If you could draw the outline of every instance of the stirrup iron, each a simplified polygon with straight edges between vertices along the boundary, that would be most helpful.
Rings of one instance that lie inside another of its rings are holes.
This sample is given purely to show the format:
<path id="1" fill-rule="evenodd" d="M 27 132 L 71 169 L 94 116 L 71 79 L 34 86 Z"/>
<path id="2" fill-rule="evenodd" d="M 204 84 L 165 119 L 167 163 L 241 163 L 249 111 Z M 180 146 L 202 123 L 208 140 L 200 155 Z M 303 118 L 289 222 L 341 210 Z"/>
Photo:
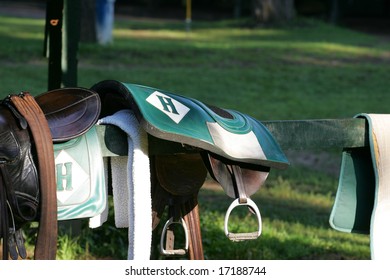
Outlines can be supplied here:
<path id="1" fill-rule="evenodd" d="M 256 204 L 249 198 L 243 199 L 237 198 L 232 202 L 225 215 L 224 228 L 225 234 L 231 241 L 240 242 L 238 241 L 252 240 L 256 239 L 261 235 L 262 227 L 262 222 L 260 212 Z M 246 206 L 251 208 L 256 216 L 258 223 L 258 227 L 257 231 L 253 232 L 243 233 L 231 233 L 228 229 L 229 217 L 231 213 L 234 208 L 238 207 L 239 206 Z"/>
<path id="2" fill-rule="evenodd" d="M 169 256 L 177 256 L 186 255 L 188 251 L 189 245 L 188 230 L 185 222 L 183 218 L 181 217 L 177 220 L 179 221 L 174 221 L 173 217 L 171 217 L 165 224 L 162 233 L 160 241 L 160 252 L 162 255 Z M 182 249 L 165 249 L 164 242 L 166 238 L 168 229 L 171 224 L 177 224 L 181 225 L 184 231 L 185 237 L 185 241 L 184 248 Z"/>

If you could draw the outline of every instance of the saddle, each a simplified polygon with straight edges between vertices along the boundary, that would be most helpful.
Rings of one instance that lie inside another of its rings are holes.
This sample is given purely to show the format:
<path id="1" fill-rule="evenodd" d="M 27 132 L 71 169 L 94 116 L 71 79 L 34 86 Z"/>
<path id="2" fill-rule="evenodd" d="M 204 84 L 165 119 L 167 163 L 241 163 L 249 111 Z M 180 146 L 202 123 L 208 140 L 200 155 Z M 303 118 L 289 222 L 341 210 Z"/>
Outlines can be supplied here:
<path id="1" fill-rule="evenodd" d="M 0 236 L 3 240 L 3 259 L 13 258 L 26 258 L 23 237 L 20 229 L 27 223 L 34 221 L 39 221 L 39 226 L 34 255 L 34 259 L 55 259 L 57 238 L 57 209 L 53 143 L 70 140 L 86 132 L 95 124 L 100 112 L 100 99 L 96 93 L 87 89 L 77 88 L 71 88 L 64 90 L 60 89 L 48 92 L 34 98 L 27 92 L 9 96 L 0 102 Z"/>
<path id="2" fill-rule="evenodd" d="M 135 114 L 141 126 L 149 134 L 149 155 L 151 156 L 152 184 L 153 230 L 157 225 L 167 205 L 169 209 L 169 218 L 163 229 L 160 245 L 160 253 L 168 256 L 185 254 L 190 251 L 190 258 L 203 259 L 198 208 L 197 195 L 207 176 L 207 172 L 220 183 L 226 194 L 234 199 L 225 216 L 225 224 L 224 228 L 226 236 L 233 241 L 240 241 L 258 238 L 261 233 L 261 216 L 257 206 L 250 198 L 265 181 L 271 168 L 284 169 L 290 164 L 267 128 L 254 118 L 236 111 L 207 105 L 197 100 L 153 88 L 111 80 L 106 80 L 94 85 L 91 89 L 98 93 L 103 104 L 100 117 L 112 115 L 121 109 L 131 109 Z M 255 213 L 259 225 L 255 232 L 245 233 L 231 233 L 228 226 L 230 213 L 236 206 L 245 206 Z M 186 234 L 183 249 L 174 249 L 173 225 L 180 225 Z"/>

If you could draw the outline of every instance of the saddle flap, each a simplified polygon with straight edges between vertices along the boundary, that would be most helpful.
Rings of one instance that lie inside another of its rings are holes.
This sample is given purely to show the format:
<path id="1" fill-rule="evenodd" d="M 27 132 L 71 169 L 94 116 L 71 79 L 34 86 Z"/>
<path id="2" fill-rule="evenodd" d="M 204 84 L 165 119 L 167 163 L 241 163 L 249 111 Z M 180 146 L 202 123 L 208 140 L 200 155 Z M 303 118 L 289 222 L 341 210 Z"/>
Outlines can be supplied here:
<path id="1" fill-rule="evenodd" d="M 31 221 L 35 219 L 38 212 L 39 192 L 38 175 L 33 156 L 32 149 L 32 142 L 28 130 L 21 128 L 17 121 L 17 117 L 6 107 L 0 106 L 0 175 L 6 186 L 7 194 L 7 199 L 14 212 L 13 214 L 17 229 L 27 221 Z"/>
<path id="2" fill-rule="evenodd" d="M 81 135 L 90 129 L 96 122 L 99 116 L 101 108 L 100 98 L 96 92 L 82 88 L 66 88 L 62 89 L 57 89 L 42 94 L 36 97 L 36 101 L 44 113 L 49 125 L 53 141 L 56 142 L 66 141 Z"/>
<path id="3" fill-rule="evenodd" d="M 205 163 L 208 168 L 210 175 L 221 185 L 225 192 L 228 196 L 233 198 L 237 198 L 243 195 L 246 197 L 249 197 L 255 193 L 256 193 L 266 180 L 268 176 L 269 172 L 269 168 L 260 168 L 256 165 L 257 169 L 254 169 L 255 166 L 244 165 L 232 162 L 209 153 L 208 155 L 204 157 Z M 237 182 L 241 182 L 243 194 L 238 194 L 238 189 Z M 233 167 L 238 167 L 241 172 L 236 172 Z"/>
<path id="4" fill-rule="evenodd" d="M 8 129 L 7 128 L 3 129 L 3 127 L 0 122 L 0 140 L 1 138 L 0 145 L 0 162 L 9 161 L 15 160 L 19 155 L 19 146 L 17 141 L 13 133 Z M 2 114 L 0 111 L 0 118 L 2 118 Z"/>
<path id="5" fill-rule="evenodd" d="M 205 181 L 207 175 L 207 171 L 203 163 L 201 156 L 197 153 L 191 154 L 163 155 L 156 156 L 155 164 L 156 166 L 156 175 L 161 186 L 171 194 L 179 196 L 187 196 L 198 192 L 198 191 L 202 186 Z"/>

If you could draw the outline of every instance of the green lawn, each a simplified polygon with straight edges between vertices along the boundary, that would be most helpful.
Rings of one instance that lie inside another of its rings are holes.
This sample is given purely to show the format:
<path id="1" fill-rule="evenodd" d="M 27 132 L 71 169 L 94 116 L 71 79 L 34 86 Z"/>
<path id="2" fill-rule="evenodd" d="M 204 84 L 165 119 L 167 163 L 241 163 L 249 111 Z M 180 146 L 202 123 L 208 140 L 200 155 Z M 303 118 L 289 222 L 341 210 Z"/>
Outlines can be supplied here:
<path id="1" fill-rule="evenodd" d="M 92 44 L 81 44 L 79 55 L 79 86 L 89 87 L 105 78 L 146 85 L 193 97 L 212 104 L 245 112 L 261 120 L 324 118 L 349 118 L 360 112 L 377 113 L 388 113 L 390 80 L 388 79 L 390 55 L 390 40 L 333 26 L 316 20 L 299 19 L 290 24 L 275 27 L 249 28 L 245 21 L 195 22 L 190 33 L 185 32 L 184 23 L 163 21 L 133 21 L 117 20 L 114 32 L 114 44 L 105 47 Z M 263 219 L 263 234 L 258 240 L 245 243 L 232 243 L 225 238 L 223 232 L 223 217 L 230 200 L 220 188 L 202 189 L 200 193 L 200 208 L 205 257 L 209 259 L 366 259 L 370 257 L 368 236 L 340 233 L 330 228 L 328 221 L 337 185 L 338 151 L 329 151 L 335 160 L 329 162 L 327 157 L 319 157 L 316 168 L 294 164 L 295 155 L 291 160 L 293 164 L 287 171 L 272 171 L 266 185 L 253 197 L 260 207 Z M 42 56 L 44 20 L 0 17 L 0 96 L 26 89 L 35 95 L 44 92 L 47 86 L 47 60 Z M 79 237 L 74 239 L 61 235 L 59 239 L 60 246 L 58 258 L 63 259 L 126 258 L 127 232 L 123 229 L 116 229 L 111 220 L 104 227 L 94 230 L 84 229 Z M 253 219 L 245 216 L 232 222 L 237 228 L 242 227 L 237 221 L 248 219 L 247 227 L 253 226 Z M 318 171 L 330 166 L 336 172 L 326 172 Z"/>

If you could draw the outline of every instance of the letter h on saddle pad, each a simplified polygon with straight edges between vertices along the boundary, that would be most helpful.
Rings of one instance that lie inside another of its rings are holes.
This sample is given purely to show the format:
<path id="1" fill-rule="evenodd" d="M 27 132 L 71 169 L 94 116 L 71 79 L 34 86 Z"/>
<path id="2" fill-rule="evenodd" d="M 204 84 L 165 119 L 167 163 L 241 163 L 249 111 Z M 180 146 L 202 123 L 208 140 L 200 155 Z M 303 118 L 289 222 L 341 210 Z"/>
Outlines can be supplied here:
<path id="1" fill-rule="evenodd" d="M 257 238 L 261 233 L 261 216 L 257 206 L 250 198 L 260 187 L 264 183 L 271 168 L 284 169 L 288 167 L 289 163 L 279 146 L 267 128 L 254 118 L 236 111 L 209 106 L 197 100 L 160 90 L 144 86 L 109 80 L 95 84 L 91 89 L 98 93 L 103 103 L 101 117 L 110 116 L 121 110 L 132 110 L 141 126 L 149 134 L 149 151 L 154 151 L 151 155 L 152 183 L 154 220 L 153 227 L 157 224 L 165 205 L 176 208 L 166 225 L 175 222 L 183 225 L 184 231 L 188 228 L 182 218 L 184 213 L 177 212 L 177 205 L 185 204 L 190 198 L 195 198 L 207 175 L 207 169 L 212 177 L 220 183 L 227 195 L 235 199 L 225 215 L 225 233 L 232 241 L 239 241 Z M 245 206 L 249 208 L 255 213 L 258 220 L 258 227 L 256 231 L 251 233 L 235 233 L 229 232 L 228 222 L 231 211 L 238 206 Z M 175 254 L 172 250 L 159 249 L 165 254 Z M 162 239 L 166 238 L 164 231 Z M 171 151 L 169 147 L 175 147 Z M 160 247 L 164 247 L 163 241 Z"/>

